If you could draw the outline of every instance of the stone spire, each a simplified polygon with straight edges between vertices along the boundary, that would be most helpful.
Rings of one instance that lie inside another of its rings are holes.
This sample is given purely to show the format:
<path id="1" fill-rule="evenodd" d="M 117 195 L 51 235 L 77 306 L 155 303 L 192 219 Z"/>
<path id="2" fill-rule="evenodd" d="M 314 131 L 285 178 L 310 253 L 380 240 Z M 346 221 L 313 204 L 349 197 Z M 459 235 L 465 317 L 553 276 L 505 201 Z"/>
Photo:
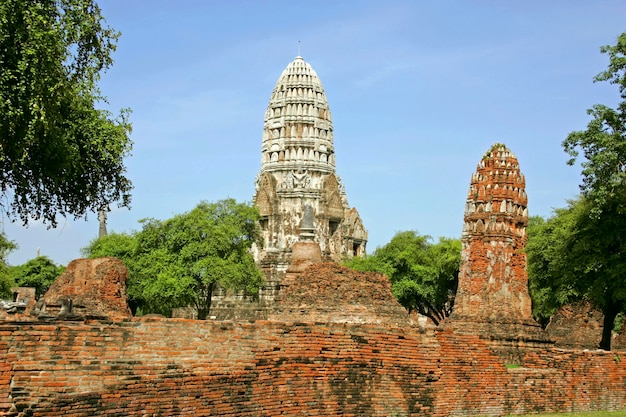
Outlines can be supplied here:
<path id="1" fill-rule="evenodd" d="M 294 243 L 305 237 L 300 235 L 302 223 L 307 206 L 306 238 L 318 243 L 324 256 L 340 261 L 343 257 L 364 254 L 367 235 L 357 211 L 349 207 L 344 187 L 335 173 L 335 160 L 331 114 L 325 92 L 317 73 L 301 56 L 297 56 L 283 71 L 273 90 L 265 116 L 261 153 L 261 167 L 255 182 L 256 192 L 254 201 L 260 211 L 264 245 L 256 254 L 257 260 L 261 260 L 269 252 L 290 252 Z"/>
<path id="2" fill-rule="evenodd" d="M 279 78 L 273 91 L 265 116 L 263 136 L 260 176 L 266 172 L 294 173 L 283 181 L 286 187 L 304 188 L 307 177 L 302 174 L 307 170 L 309 181 L 311 176 L 309 170 L 330 174 L 335 172 L 335 161 L 333 145 L 333 128 L 327 99 L 321 81 L 312 67 L 299 55 L 285 69 Z"/>
<path id="3" fill-rule="evenodd" d="M 462 257 L 457 294 L 454 307 L 454 315 L 481 321 L 524 322 L 532 320 L 526 268 L 526 256 L 523 250 L 526 244 L 526 227 L 528 222 L 527 199 L 524 176 L 520 171 L 517 157 L 504 144 L 494 144 L 485 154 L 478 165 L 477 170 L 472 176 L 466 203 L 462 236 Z"/>
<path id="4" fill-rule="evenodd" d="M 107 236 L 107 214 L 105 209 L 100 209 L 98 212 L 99 228 L 99 232 L 98 237 L 101 238 L 105 236 Z"/>
<path id="5" fill-rule="evenodd" d="M 532 318 L 524 249 L 527 240 L 526 227 L 528 222 L 527 197 L 525 190 L 525 179 L 519 168 L 517 158 L 505 145 L 496 143 L 484 154 L 475 172 L 472 176 L 466 203 L 462 236 L 462 256 L 455 302 L 451 316 L 444 321 L 443 328 L 466 334 L 472 334 L 489 341 L 492 349 L 508 363 L 521 363 L 529 349 L 545 349 L 553 343 Z"/>

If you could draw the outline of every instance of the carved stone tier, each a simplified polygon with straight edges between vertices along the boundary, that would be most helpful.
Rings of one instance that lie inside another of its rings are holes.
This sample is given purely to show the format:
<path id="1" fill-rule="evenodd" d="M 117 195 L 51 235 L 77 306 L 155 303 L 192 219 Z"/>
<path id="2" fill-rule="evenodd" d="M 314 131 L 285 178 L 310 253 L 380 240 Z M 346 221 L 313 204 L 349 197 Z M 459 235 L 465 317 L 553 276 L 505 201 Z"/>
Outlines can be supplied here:
<path id="1" fill-rule="evenodd" d="M 460 267 L 458 286 L 453 313 L 444 326 L 453 328 L 456 332 L 477 334 L 492 341 L 493 346 L 512 360 L 518 347 L 538 347 L 550 342 L 540 326 L 533 320 L 531 301 L 528 290 L 528 281 L 524 249 L 527 240 L 526 227 L 528 222 L 527 199 L 524 176 L 520 171 L 516 156 L 503 144 L 495 144 L 485 153 L 471 179 L 465 210 L 462 237 L 462 259 Z"/>
<path id="2" fill-rule="evenodd" d="M 299 56 L 288 65 L 279 78 L 272 93 L 265 117 L 262 147 L 261 172 L 267 171 L 282 170 L 281 165 L 288 164 L 300 166 L 304 163 L 311 168 L 333 173 L 335 163 L 333 141 L 333 128 L 327 98 L 321 82 L 315 70 Z"/>
<path id="3" fill-rule="evenodd" d="M 459 283 L 454 310 L 455 315 L 484 320 L 495 320 L 511 322 L 522 322 L 532 320 L 531 300 L 528 291 L 528 280 L 526 270 L 526 256 L 523 250 L 526 243 L 526 228 L 528 220 L 527 201 L 524 176 L 520 171 L 518 161 L 514 154 L 503 145 L 497 143 L 484 155 L 471 179 L 465 210 L 462 237 L 462 260 L 459 276 Z"/>
<path id="4" fill-rule="evenodd" d="M 254 205 L 259 208 L 262 244 L 253 246 L 252 253 L 265 278 L 265 286 L 260 289 L 257 300 L 251 303 L 244 299 L 238 294 L 230 295 L 219 291 L 213 296 L 212 315 L 219 319 L 250 318 L 265 318 L 274 304 L 292 261 L 292 250 L 296 244 L 301 243 L 306 247 L 313 246 L 318 248 L 320 260 L 341 260 L 345 257 L 365 255 L 367 234 L 357 210 L 349 206 L 345 189 L 335 171 L 335 158 L 333 140 L 333 128 L 329 106 L 321 81 L 311 66 L 299 55 L 284 70 L 275 85 L 265 115 L 261 152 L 261 166 L 255 180 Z"/>
<path id="5" fill-rule="evenodd" d="M 315 71 L 302 57 L 298 56 L 288 65 L 279 78 L 272 93 L 265 117 L 261 154 L 261 167 L 255 183 L 256 189 L 254 201 L 260 212 L 263 241 L 262 248 L 255 248 L 255 259 L 261 264 L 265 264 L 264 259 L 275 250 L 290 253 L 294 244 L 303 239 L 300 235 L 305 207 L 310 207 L 313 222 L 306 227 L 306 239 L 318 243 L 325 259 L 341 260 L 345 256 L 364 255 L 367 235 L 357 211 L 349 206 L 345 190 L 335 171 L 335 161 L 332 119 L 326 95 L 321 82 Z"/>

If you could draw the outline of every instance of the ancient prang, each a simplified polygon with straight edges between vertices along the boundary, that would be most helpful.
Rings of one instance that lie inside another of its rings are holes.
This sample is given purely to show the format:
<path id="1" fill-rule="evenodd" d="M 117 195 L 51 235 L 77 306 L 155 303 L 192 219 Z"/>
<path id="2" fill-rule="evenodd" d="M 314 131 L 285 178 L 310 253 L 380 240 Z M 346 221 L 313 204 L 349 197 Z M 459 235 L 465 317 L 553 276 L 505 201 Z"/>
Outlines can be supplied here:
<path id="1" fill-rule="evenodd" d="M 462 237 L 462 260 L 459 276 L 459 282 L 454 310 L 457 315 L 483 320 L 492 320 L 521 322 L 531 320 L 531 302 L 528 290 L 528 279 L 526 271 L 526 256 L 523 250 L 526 243 L 526 227 L 528 222 L 527 197 L 525 190 L 525 179 L 520 170 L 516 156 L 503 145 L 495 144 L 484 155 L 471 179 L 465 210 Z"/>
<path id="2" fill-rule="evenodd" d="M 349 206 L 344 188 L 335 171 L 335 157 L 333 141 L 333 128 L 329 106 L 323 86 L 316 72 L 301 56 L 297 56 L 285 69 L 275 85 L 265 116 L 261 155 L 261 167 L 255 182 L 256 191 L 254 202 L 260 211 L 263 245 L 255 250 L 255 257 L 263 269 L 271 287 L 281 280 L 290 262 L 289 258 L 293 245 L 301 239 L 301 229 L 305 208 L 311 210 L 313 225 L 305 231 L 320 247 L 324 259 L 338 261 L 347 256 L 359 256 L 365 254 L 367 234 L 357 210 Z M 271 291 L 264 294 L 267 299 L 272 297 Z"/>
<path id="3" fill-rule="evenodd" d="M 528 221 L 527 199 L 524 176 L 521 172 L 516 156 L 503 144 L 494 144 L 483 156 L 471 180 L 465 208 L 462 238 L 462 258 L 454 309 L 448 324 L 460 331 L 466 331 L 487 336 L 493 339 L 519 340 L 533 343 L 547 341 L 540 331 L 540 326 L 532 319 L 532 307 L 528 289 L 528 278 L 526 270 L 526 255 L 524 251 L 527 239 L 526 228 Z"/>

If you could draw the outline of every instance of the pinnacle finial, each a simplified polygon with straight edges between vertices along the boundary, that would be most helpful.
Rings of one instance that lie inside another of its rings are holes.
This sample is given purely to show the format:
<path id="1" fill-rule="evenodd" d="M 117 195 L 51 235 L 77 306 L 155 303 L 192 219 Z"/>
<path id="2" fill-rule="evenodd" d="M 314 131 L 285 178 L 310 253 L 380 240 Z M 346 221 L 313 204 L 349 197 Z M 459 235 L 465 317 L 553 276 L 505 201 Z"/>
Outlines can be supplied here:
<path id="1" fill-rule="evenodd" d="M 301 55 L 301 43 L 299 39 L 298 41 L 298 45 L 297 56 L 300 57 Z"/>

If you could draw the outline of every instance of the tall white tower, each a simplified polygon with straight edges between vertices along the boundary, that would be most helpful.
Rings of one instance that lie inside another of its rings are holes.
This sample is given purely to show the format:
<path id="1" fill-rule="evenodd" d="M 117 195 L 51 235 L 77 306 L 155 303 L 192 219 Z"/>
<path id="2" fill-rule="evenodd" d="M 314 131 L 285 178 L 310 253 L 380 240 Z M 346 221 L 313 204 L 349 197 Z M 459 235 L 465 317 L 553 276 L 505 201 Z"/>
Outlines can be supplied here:
<path id="1" fill-rule="evenodd" d="M 301 233 L 302 223 L 306 206 L 308 215 L 313 215 L 313 227 L 308 220 L 305 230 L 306 239 L 319 243 L 323 256 L 330 259 L 339 260 L 345 257 L 364 255 L 367 238 L 367 233 L 356 209 L 349 207 L 344 187 L 335 173 L 335 160 L 332 119 L 324 88 L 315 70 L 298 55 L 283 71 L 274 88 L 265 116 L 261 157 L 261 167 L 256 179 L 256 192 L 254 201 L 260 212 L 264 246 L 256 251 L 258 261 L 278 263 L 288 262 L 288 256 L 294 243 L 305 238 Z"/>

